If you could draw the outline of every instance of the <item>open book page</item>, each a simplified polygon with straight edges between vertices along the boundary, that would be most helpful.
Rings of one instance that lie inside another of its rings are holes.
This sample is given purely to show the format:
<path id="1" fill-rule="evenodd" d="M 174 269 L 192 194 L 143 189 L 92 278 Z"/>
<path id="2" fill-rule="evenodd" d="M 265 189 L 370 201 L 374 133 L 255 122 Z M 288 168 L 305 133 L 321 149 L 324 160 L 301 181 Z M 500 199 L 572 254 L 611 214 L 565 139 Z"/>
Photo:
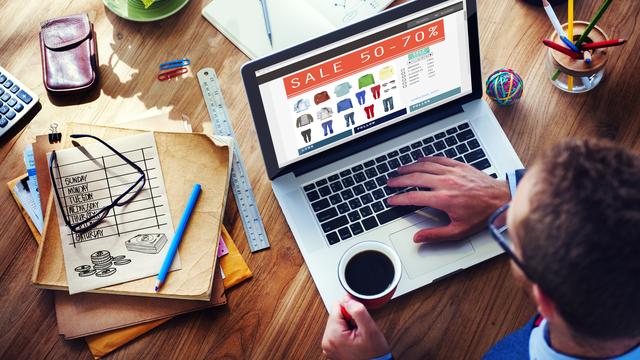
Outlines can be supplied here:
<path id="1" fill-rule="evenodd" d="M 375 14 L 383 10 L 394 1 L 392 0 L 304 0 L 308 4 L 321 14 L 336 27 L 340 27 L 362 20 Z"/>
<path id="2" fill-rule="evenodd" d="M 121 283 L 154 275 L 158 273 L 169 247 L 168 242 L 172 239 L 174 232 L 163 176 L 153 133 L 144 133 L 109 141 L 110 145 L 136 165 L 138 170 L 104 145 L 88 139 L 77 139 L 83 146 L 57 151 L 52 171 L 55 180 L 53 186 L 57 193 L 55 200 L 69 290 L 71 294 Z M 64 215 L 72 226 L 89 220 L 95 214 L 101 214 L 101 210 L 115 202 L 119 197 L 118 206 L 113 207 L 94 228 L 83 232 L 73 232 L 65 222 Z M 172 270 L 180 269 L 180 258 L 175 257 Z M 140 181 L 144 172 L 144 181 Z"/>

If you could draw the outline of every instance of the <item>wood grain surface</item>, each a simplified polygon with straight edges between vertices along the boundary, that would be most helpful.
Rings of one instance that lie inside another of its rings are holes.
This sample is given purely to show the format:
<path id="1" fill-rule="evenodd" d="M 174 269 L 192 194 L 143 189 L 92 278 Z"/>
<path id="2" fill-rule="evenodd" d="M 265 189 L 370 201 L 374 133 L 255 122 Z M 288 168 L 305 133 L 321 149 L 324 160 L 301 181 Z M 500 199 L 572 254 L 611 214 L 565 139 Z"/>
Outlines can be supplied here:
<path id="1" fill-rule="evenodd" d="M 109 12 L 99 0 L 39 1 L 0 0 L 2 27 L 0 34 L 0 63 L 40 96 L 41 110 L 0 140 L 0 347 L 0 358 L 90 359 L 90 355 L 83 340 L 63 341 L 57 333 L 51 293 L 31 286 L 30 279 L 37 246 L 4 183 L 25 172 L 21 151 L 39 134 L 45 133 L 51 123 L 71 121 L 106 125 L 136 116 L 150 109 L 168 111 L 175 120 L 186 114 L 197 132 L 209 118 L 194 73 L 202 67 L 215 67 L 222 84 L 223 92 L 272 246 L 266 251 L 250 254 L 234 202 L 230 200 L 223 219 L 255 275 L 253 279 L 228 292 L 229 305 L 225 308 L 179 316 L 109 356 L 115 359 L 146 358 L 224 358 L 279 359 L 322 358 L 320 342 L 327 315 L 316 289 L 270 187 L 238 71 L 247 58 L 199 14 L 209 0 L 192 0 L 182 11 L 163 21 L 143 24 L 126 21 Z M 542 9 L 519 0 L 480 0 L 479 9 L 483 77 L 499 67 L 511 67 L 521 74 L 525 82 L 524 98 L 515 106 L 504 108 L 490 104 L 524 164 L 530 164 L 537 154 L 565 137 L 606 137 L 628 148 L 640 150 L 640 101 L 638 21 L 640 17 L 640 1 L 616 1 L 599 24 L 610 36 L 630 39 L 624 47 L 611 50 L 603 83 L 589 94 L 569 95 L 557 90 L 547 78 L 545 54 L 541 41 L 552 29 Z M 400 298 L 373 314 L 399 358 L 478 359 L 496 341 L 525 323 L 536 311 L 511 276 L 508 260 L 502 256 Z M 97 35 L 100 70 L 100 86 L 91 94 L 63 99 L 48 97 L 42 84 L 38 37 L 39 23 L 45 19 L 83 12 L 90 13 Z M 185 57 L 192 58 L 191 72 L 183 78 L 160 83 L 155 78 L 159 62 Z M 599 0 L 577 1 L 576 20 L 588 20 L 599 6 Z M 566 5 L 556 7 L 559 18 L 566 19 Z"/>

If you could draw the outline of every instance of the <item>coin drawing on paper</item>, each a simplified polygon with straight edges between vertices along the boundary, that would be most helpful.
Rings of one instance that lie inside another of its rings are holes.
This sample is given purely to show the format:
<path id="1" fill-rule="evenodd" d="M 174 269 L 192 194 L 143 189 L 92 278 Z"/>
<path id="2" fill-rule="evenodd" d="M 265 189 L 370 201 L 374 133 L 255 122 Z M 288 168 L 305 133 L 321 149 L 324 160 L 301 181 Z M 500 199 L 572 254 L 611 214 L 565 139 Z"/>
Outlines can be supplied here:
<path id="1" fill-rule="evenodd" d="M 125 255 L 121 255 L 113 257 L 109 251 L 103 250 L 92 253 L 89 259 L 93 265 L 80 265 L 73 269 L 78 273 L 78 277 L 86 277 L 94 275 L 98 277 L 106 277 L 115 274 L 117 270 L 115 266 L 123 266 L 131 263 L 132 259 L 127 259 Z"/>

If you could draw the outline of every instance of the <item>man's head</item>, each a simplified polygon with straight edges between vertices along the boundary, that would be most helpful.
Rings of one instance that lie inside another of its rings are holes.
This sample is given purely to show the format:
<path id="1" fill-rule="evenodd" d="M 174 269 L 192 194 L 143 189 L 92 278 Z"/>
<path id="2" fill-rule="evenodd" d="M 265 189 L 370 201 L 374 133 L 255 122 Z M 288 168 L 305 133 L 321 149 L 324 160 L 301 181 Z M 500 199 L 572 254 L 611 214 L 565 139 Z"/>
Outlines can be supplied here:
<path id="1" fill-rule="evenodd" d="M 552 303 L 555 310 L 573 332 L 584 337 L 604 340 L 640 338 L 640 157 L 611 144 L 592 140 L 573 140 L 560 143 L 540 158 L 523 179 L 508 214 L 509 229 L 518 253 L 536 285 Z"/>

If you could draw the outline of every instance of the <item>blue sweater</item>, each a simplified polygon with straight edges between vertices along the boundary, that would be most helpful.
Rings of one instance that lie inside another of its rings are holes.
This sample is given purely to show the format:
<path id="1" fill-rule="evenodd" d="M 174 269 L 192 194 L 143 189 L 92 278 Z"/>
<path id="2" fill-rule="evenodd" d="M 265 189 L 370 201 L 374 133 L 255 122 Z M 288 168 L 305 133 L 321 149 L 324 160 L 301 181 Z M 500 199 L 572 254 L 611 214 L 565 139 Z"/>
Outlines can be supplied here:
<path id="1" fill-rule="evenodd" d="M 513 333 L 507 336 L 500 341 L 484 355 L 483 359 L 487 360 L 518 359 L 529 359 L 529 344 L 531 331 L 536 327 L 536 321 L 540 315 L 536 315 L 524 326 Z"/>

